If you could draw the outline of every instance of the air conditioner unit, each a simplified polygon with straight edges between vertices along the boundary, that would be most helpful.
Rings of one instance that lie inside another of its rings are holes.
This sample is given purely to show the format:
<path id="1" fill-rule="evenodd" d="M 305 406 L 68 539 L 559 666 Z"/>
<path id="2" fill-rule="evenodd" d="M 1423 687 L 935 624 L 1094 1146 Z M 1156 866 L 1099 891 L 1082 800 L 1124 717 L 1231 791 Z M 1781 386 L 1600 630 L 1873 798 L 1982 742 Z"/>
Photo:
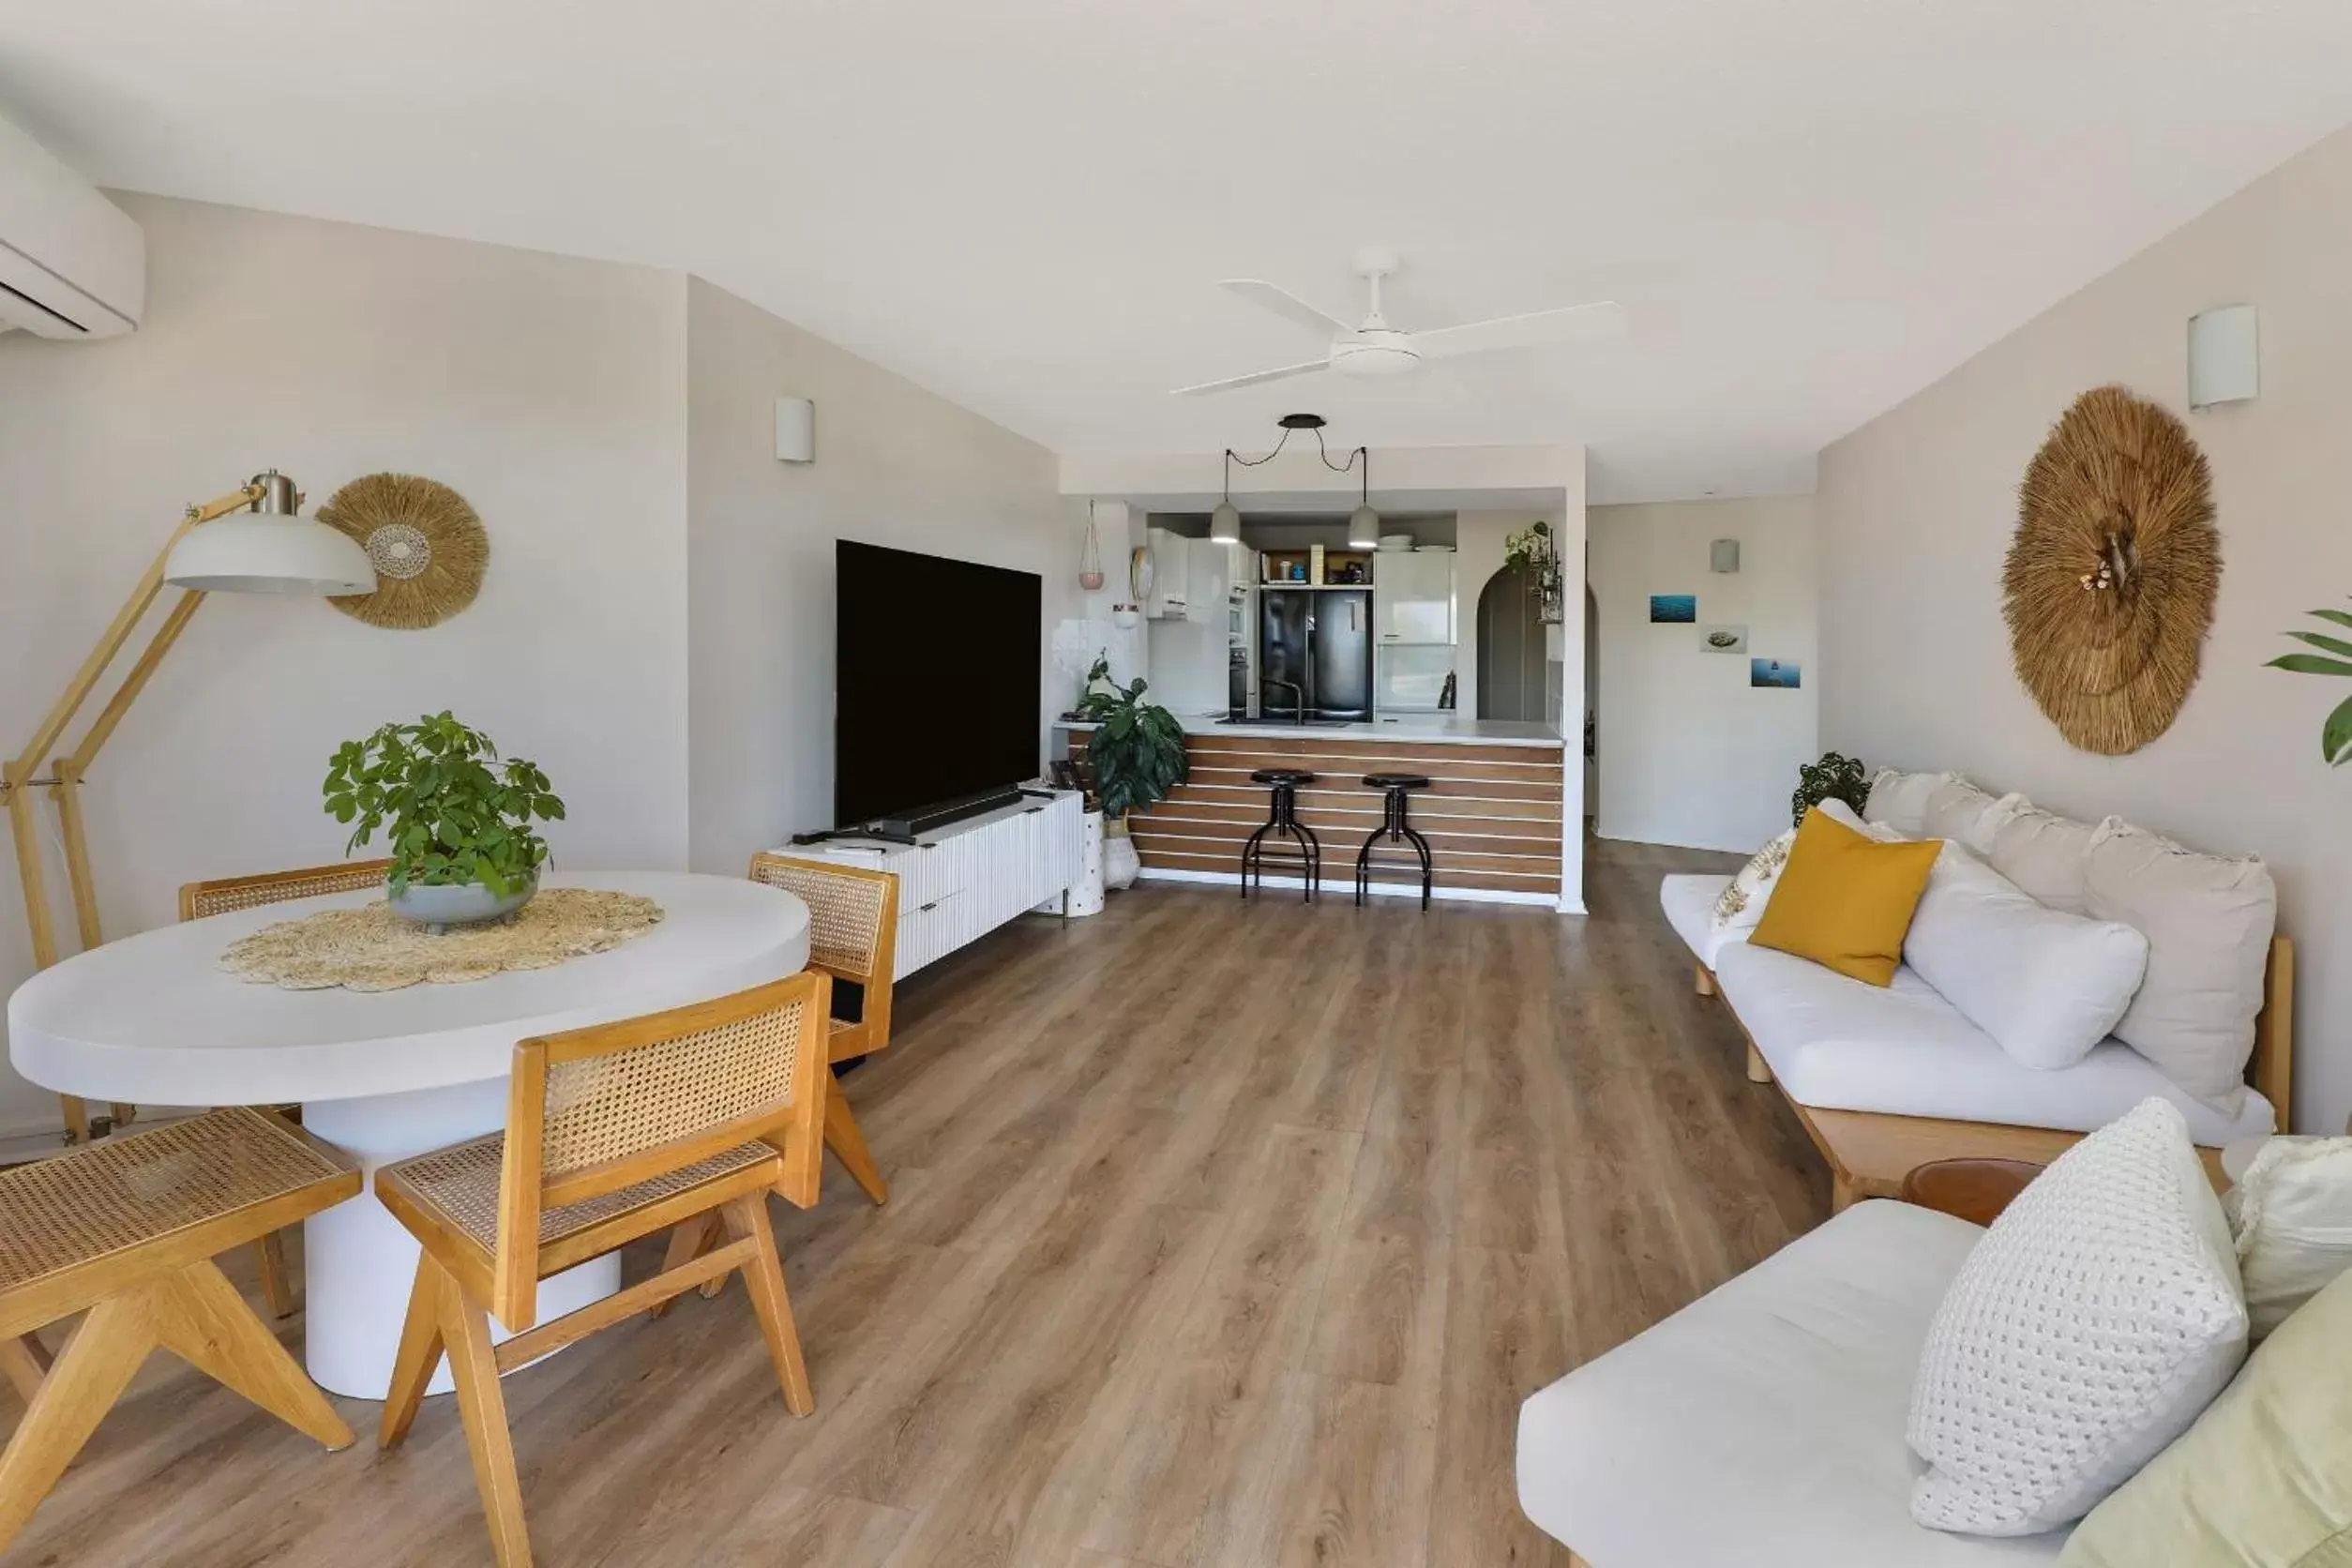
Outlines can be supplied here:
<path id="1" fill-rule="evenodd" d="M 135 330 L 143 312 L 145 271 L 144 236 L 136 222 L 17 127 L 0 117 L 0 331 L 18 326 L 42 337 L 65 339 L 103 338 Z"/>

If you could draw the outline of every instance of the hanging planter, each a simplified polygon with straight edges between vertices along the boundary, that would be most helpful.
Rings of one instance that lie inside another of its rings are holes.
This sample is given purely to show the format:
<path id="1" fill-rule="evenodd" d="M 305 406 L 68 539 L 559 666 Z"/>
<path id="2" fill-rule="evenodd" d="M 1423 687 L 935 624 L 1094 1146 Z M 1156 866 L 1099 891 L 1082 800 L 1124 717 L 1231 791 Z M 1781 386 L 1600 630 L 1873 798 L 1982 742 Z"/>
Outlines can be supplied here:
<path id="1" fill-rule="evenodd" d="M 1531 573 L 1537 590 L 1539 619 L 1545 625 L 1564 624 L 1565 584 L 1548 522 L 1539 520 L 1505 541 L 1504 567 Z"/>
<path id="2" fill-rule="evenodd" d="M 1100 544 L 1095 517 L 1095 503 L 1090 500 L 1088 522 L 1084 533 L 1078 579 L 1082 589 L 1090 593 L 1103 588 L 1105 578 L 1102 568 Z"/>

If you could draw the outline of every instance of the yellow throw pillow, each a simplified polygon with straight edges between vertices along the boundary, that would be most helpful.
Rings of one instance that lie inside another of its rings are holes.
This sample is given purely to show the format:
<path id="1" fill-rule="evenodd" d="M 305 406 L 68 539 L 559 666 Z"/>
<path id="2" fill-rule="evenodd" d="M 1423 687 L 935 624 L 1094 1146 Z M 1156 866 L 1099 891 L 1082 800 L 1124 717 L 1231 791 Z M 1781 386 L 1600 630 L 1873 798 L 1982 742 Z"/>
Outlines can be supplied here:
<path id="1" fill-rule="evenodd" d="M 1889 985 L 1899 963 L 1905 936 L 1941 847 L 1940 839 L 1882 843 L 1851 830 L 1815 807 L 1806 814 L 1761 920 L 1750 936 L 1751 943 L 1808 958 L 1840 973 L 1882 988 Z"/>
<path id="2" fill-rule="evenodd" d="M 2242 1372 L 2185 1433 L 2086 1516 L 2059 1558 L 2059 1568 L 2342 1568 L 2352 1563 L 2352 1378 L 2345 1377 L 2343 1348 L 2352 1340 L 2352 1274 L 2344 1274 L 2295 1312 L 2259 1346 Z"/>

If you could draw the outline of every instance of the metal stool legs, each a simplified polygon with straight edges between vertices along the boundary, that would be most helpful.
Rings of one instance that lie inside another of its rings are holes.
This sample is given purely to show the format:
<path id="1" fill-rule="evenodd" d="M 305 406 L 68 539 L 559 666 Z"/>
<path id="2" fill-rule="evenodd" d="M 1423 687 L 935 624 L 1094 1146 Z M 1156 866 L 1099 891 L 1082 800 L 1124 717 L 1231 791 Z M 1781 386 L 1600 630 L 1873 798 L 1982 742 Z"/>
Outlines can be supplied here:
<path id="1" fill-rule="evenodd" d="M 1373 849 L 1383 842 L 1409 843 L 1417 853 L 1421 874 L 1421 901 L 1424 911 L 1430 907 L 1433 882 L 1431 852 L 1427 842 L 1410 823 L 1408 816 L 1409 788 L 1390 785 L 1384 792 L 1384 820 L 1382 827 L 1367 837 L 1357 856 L 1355 903 L 1361 907 L 1368 897 Z"/>
<path id="2" fill-rule="evenodd" d="M 1299 846 L 1295 862 L 1286 853 L 1277 859 L 1277 866 L 1296 863 L 1302 869 L 1304 882 L 1302 901 L 1311 901 L 1320 881 L 1320 849 L 1319 837 L 1296 818 L 1296 784 L 1285 782 L 1273 785 L 1269 821 L 1250 835 L 1242 853 L 1242 897 L 1249 897 L 1253 875 L 1261 893 L 1266 841 L 1270 834 L 1289 838 Z"/>

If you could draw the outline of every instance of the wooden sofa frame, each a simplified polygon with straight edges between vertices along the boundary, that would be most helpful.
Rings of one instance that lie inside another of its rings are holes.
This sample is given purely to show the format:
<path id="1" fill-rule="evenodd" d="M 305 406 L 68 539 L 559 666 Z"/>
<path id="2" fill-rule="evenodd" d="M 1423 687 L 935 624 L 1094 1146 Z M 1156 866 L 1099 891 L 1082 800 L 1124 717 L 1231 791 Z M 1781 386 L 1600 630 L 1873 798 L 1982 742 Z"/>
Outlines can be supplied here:
<path id="1" fill-rule="evenodd" d="M 1782 1090 L 1783 1095 L 1831 1168 L 1832 1213 L 1862 1199 L 1897 1196 L 1905 1177 L 1916 1167 L 1943 1159 L 1995 1158 L 2046 1164 L 2082 1137 L 2080 1133 L 2043 1128 L 1804 1107 Z M 2265 981 L 2265 1005 L 2257 1017 L 2247 1078 L 2277 1109 L 2282 1131 L 2291 1118 L 2294 957 L 2291 941 L 2284 936 L 2273 939 Z M 1773 1083 L 1772 1072 L 1726 998 L 1725 1006 L 1746 1037 L 1747 1078 L 1756 1083 Z M 1696 966 L 1696 990 L 1701 997 L 1720 997 L 1714 975 L 1702 962 Z M 2225 1185 L 2218 1148 L 2199 1148 L 2217 1187 Z"/>

